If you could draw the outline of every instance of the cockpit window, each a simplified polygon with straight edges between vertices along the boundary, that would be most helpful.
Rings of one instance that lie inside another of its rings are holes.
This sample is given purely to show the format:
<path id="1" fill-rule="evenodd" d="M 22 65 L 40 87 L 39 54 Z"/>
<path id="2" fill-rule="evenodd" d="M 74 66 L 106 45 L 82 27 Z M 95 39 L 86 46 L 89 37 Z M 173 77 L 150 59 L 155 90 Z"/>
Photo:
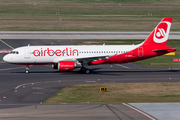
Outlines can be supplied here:
<path id="1" fill-rule="evenodd" d="M 19 52 L 17 51 L 12 51 L 8 54 L 19 54 Z"/>

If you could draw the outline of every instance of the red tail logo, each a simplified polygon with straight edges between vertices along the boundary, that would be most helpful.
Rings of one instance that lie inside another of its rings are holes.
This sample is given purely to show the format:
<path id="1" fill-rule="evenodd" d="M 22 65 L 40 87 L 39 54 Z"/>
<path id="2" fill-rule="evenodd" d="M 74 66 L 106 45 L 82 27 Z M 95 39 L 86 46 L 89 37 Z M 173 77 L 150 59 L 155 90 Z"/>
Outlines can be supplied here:
<path id="1" fill-rule="evenodd" d="M 162 39 L 163 38 L 164 38 L 166 33 L 164 29 L 163 28 L 159 28 L 156 34 L 156 38 Z"/>
<path id="2" fill-rule="evenodd" d="M 170 22 L 164 21 L 160 23 L 155 29 L 154 37 L 154 41 L 157 43 L 161 43 L 166 41 L 168 39 L 169 31 L 171 24 Z"/>

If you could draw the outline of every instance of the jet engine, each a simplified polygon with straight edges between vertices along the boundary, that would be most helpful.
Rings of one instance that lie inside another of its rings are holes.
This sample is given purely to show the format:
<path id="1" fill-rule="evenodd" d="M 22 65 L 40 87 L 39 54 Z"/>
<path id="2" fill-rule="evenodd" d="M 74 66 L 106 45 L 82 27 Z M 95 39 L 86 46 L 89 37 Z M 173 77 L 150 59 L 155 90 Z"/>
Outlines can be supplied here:
<path id="1" fill-rule="evenodd" d="M 53 65 L 54 70 L 55 69 L 58 69 L 60 71 L 70 71 L 75 69 L 76 68 L 81 68 L 82 67 L 81 63 L 79 63 L 75 61 L 59 61 L 58 64 Z"/>

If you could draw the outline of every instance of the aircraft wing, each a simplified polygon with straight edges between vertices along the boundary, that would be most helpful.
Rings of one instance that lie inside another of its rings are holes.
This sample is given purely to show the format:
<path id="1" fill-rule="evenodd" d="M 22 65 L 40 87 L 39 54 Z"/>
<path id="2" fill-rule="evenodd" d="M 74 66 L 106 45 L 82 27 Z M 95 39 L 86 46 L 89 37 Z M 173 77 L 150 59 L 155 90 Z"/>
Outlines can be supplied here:
<path id="1" fill-rule="evenodd" d="M 109 58 L 111 56 L 99 56 L 95 57 L 91 57 L 79 58 L 75 59 L 78 61 L 92 61 L 96 60 L 105 59 Z"/>
<path id="2" fill-rule="evenodd" d="M 57 63 L 59 61 L 83 61 L 87 62 L 92 61 L 103 59 L 106 59 L 112 56 L 106 56 L 108 55 L 104 56 L 93 56 L 95 57 L 89 56 L 79 57 L 75 58 L 61 59 L 55 59 L 53 62 Z"/>

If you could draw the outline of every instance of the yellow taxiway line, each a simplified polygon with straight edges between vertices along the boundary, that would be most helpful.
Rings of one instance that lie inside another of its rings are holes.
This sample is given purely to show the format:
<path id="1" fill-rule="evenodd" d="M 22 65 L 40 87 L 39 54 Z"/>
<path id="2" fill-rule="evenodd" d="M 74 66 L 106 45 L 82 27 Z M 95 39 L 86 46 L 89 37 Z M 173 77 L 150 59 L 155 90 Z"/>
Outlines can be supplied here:
<path id="1" fill-rule="evenodd" d="M 12 49 L 14 49 L 14 48 L 2 40 L 0 38 L 0 41 Z"/>
<path id="2" fill-rule="evenodd" d="M 21 67 L 9 68 L 4 69 L 0 69 L 0 71 L 3 71 L 15 69 L 25 68 L 25 66 L 21 66 Z"/>

